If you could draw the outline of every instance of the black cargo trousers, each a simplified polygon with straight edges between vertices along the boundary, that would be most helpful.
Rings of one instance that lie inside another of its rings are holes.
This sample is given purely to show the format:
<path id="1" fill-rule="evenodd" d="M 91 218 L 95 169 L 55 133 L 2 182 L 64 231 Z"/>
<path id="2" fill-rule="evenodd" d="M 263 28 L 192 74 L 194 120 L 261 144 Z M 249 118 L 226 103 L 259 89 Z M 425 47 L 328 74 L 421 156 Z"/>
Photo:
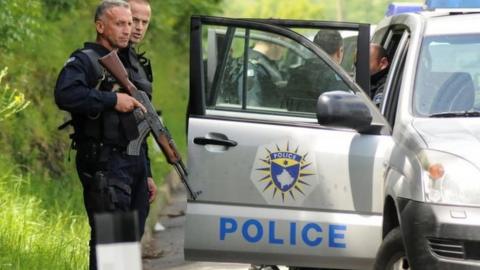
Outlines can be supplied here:
<path id="1" fill-rule="evenodd" d="M 149 204 L 148 200 L 149 194 L 147 182 L 147 160 L 145 147 L 142 147 L 141 152 L 139 156 L 133 156 L 127 155 L 124 148 L 109 146 L 102 146 L 97 143 L 86 142 L 76 144 L 77 153 L 76 158 L 76 162 L 77 172 L 83 187 L 84 202 L 88 217 L 89 224 L 91 228 L 89 270 L 97 270 L 95 245 L 96 245 L 95 233 L 94 214 L 104 212 L 126 212 L 136 210 L 138 214 L 139 228 L 139 237 L 143 235 L 145 223 L 149 210 Z"/>

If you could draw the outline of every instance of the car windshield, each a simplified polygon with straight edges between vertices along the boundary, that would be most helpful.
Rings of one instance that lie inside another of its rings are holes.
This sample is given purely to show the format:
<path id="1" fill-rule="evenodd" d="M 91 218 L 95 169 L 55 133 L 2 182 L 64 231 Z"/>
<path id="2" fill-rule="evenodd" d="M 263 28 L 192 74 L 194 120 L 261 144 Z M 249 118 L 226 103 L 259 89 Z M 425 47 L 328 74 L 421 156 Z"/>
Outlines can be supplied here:
<path id="1" fill-rule="evenodd" d="M 477 117 L 480 115 L 474 112 L 480 111 L 480 101 L 478 91 L 480 83 L 480 35 L 470 35 L 429 36 L 425 38 L 423 43 L 417 71 L 414 94 L 414 111 L 416 115 L 430 117 Z"/>

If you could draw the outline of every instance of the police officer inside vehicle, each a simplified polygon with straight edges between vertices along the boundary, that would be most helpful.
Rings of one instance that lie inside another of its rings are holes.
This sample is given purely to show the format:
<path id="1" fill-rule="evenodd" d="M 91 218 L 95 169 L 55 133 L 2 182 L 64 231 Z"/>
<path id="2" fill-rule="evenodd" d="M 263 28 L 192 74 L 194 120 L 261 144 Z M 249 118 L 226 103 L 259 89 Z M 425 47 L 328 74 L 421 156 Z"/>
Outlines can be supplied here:
<path id="1" fill-rule="evenodd" d="M 292 70 L 290 78 L 287 87 L 287 109 L 292 110 L 310 112 L 314 112 L 318 96 L 325 92 L 335 90 L 345 90 L 350 89 L 345 84 L 340 77 L 336 75 L 326 63 L 317 57 L 311 59 L 307 59 L 304 64 Z M 343 40 L 339 31 L 330 29 L 319 30 L 312 41 L 324 50 L 335 63 L 340 64 L 343 58 Z"/>
<path id="2" fill-rule="evenodd" d="M 386 50 L 380 45 L 373 42 L 370 46 L 370 54 L 369 65 L 371 84 L 370 94 L 373 101 L 377 106 L 380 106 L 383 100 L 384 90 L 385 85 L 389 69 L 389 64 L 390 64 Z"/>
<path id="3" fill-rule="evenodd" d="M 77 149 L 76 162 L 77 171 L 83 187 L 84 202 L 91 228 L 90 251 L 90 269 L 96 269 L 95 246 L 94 213 L 109 211 L 127 211 L 138 210 L 139 215 L 140 235 L 142 234 L 148 209 L 147 160 L 144 148 L 139 156 L 128 156 L 125 151 L 128 142 L 138 137 L 138 130 L 132 111 L 137 108 L 146 110 L 138 101 L 126 94 L 120 92 L 116 83 L 101 67 L 97 60 L 109 52 L 128 47 L 132 26 L 132 16 L 129 4 L 123 1 L 115 0 L 104 0 L 98 6 L 95 13 L 95 23 L 97 34 L 96 42 L 90 43 L 85 43 L 84 48 L 74 52 L 61 71 L 55 87 L 55 100 L 60 109 L 70 112 L 74 128 L 73 145 Z"/>
<path id="4" fill-rule="evenodd" d="M 246 77 L 249 77 L 249 84 L 247 98 L 247 104 L 251 106 L 276 107 L 280 106 L 281 95 L 280 90 L 285 86 L 285 82 L 281 73 L 278 67 L 278 62 L 283 56 L 285 52 L 285 48 L 278 44 L 265 40 L 258 40 L 248 53 L 249 57 L 249 72 Z"/>

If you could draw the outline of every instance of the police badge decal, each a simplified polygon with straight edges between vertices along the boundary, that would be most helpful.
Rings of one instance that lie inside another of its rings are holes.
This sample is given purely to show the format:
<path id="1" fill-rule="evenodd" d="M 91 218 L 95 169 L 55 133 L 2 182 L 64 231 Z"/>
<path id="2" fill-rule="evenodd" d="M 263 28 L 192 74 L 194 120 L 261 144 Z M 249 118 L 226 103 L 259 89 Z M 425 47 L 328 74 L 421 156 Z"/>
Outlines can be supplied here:
<path id="1" fill-rule="evenodd" d="M 255 185 L 269 204 L 294 205 L 301 204 L 306 196 L 310 193 L 317 184 L 315 163 L 313 157 L 310 157 L 308 152 L 301 149 L 300 144 L 296 143 L 292 140 L 287 139 L 266 145 L 259 146 L 252 170 L 251 179 Z"/>

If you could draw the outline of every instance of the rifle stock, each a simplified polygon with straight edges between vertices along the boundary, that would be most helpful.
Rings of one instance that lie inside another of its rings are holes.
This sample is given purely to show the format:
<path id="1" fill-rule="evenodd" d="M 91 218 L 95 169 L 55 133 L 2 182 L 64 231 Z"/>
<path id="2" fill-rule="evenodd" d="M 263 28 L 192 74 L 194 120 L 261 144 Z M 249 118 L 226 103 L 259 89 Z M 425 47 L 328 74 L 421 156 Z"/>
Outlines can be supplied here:
<path id="1" fill-rule="evenodd" d="M 156 143 L 158 144 L 169 164 L 173 165 L 187 189 L 192 199 L 195 200 L 197 196 L 201 192 L 193 192 L 190 187 L 187 181 L 187 176 L 188 174 L 180 155 L 176 148 L 172 138 L 158 117 L 155 109 L 145 93 L 140 93 L 134 84 L 128 79 L 128 73 L 119 58 L 116 52 L 113 51 L 103 57 L 99 58 L 100 63 L 117 81 L 131 96 L 135 98 L 148 110 L 144 115 Z"/>
<path id="2" fill-rule="evenodd" d="M 128 77 L 128 73 L 125 68 L 115 51 L 113 51 L 103 57 L 99 58 L 100 63 L 117 81 L 120 85 L 127 90 L 129 94 L 133 96 L 133 94 L 137 89 L 134 84 L 130 81 Z"/>
<path id="3" fill-rule="evenodd" d="M 157 139 L 156 137 L 156 140 L 160 146 L 161 149 L 164 155 L 169 163 L 172 164 L 178 163 L 181 159 L 181 158 L 177 151 L 172 149 L 176 148 L 171 144 L 169 138 L 165 135 L 167 134 L 162 133 Z"/>

